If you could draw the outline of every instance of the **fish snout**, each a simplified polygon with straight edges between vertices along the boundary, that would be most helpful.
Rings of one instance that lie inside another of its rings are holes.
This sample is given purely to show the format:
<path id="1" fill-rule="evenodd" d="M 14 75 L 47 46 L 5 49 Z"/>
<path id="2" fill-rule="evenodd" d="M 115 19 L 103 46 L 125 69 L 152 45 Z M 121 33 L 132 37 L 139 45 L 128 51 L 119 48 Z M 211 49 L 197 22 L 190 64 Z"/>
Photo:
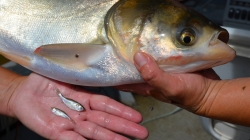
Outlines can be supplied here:
<path id="1" fill-rule="evenodd" d="M 211 40 L 208 47 L 208 51 L 206 53 L 204 57 L 205 60 L 216 61 L 218 61 L 218 65 L 224 64 L 232 60 L 233 60 L 236 55 L 236 54 L 235 50 L 230 47 L 227 43 L 229 40 L 229 35 L 228 31 L 222 28 L 221 29 L 221 30 L 217 32 L 217 33 Z"/>

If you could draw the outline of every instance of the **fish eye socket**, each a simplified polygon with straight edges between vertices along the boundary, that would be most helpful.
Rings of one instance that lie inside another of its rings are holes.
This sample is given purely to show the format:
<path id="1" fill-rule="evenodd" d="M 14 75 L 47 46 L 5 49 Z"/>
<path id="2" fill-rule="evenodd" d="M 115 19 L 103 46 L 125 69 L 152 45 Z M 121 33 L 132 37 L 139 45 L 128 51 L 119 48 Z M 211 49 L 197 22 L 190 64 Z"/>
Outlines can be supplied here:
<path id="1" fill-rule="evenodd" d="M 180 37 L 179 39 L 181 44 L 186 46 L 190 46 L 194 44 L 196 39 L 195 32 L 191 29 L 185 29 L 181 32 Z"/>

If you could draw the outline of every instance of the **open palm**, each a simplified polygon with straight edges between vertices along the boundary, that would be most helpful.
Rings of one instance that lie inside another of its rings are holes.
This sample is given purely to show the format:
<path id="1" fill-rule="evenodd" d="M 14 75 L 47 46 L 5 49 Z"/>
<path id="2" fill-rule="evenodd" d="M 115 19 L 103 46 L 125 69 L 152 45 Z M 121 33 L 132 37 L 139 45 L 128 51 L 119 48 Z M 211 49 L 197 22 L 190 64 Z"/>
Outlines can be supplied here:
<path id="1" fill-rule="evenodd" d="M 75 86 L 59 82 L 46 78 L 36 74 L 32 74 L 24 79 L 17 87 L 9 102 L 9 105 L 15 116 L 25 125 L 42 136 L 51 139 L 103 139 L 101 140 L 110 139 L 117 139 L 121 140 L 128 139 L 121 134 L 142 139 L 146 138 L 148 134 L 146 129 L 138 124 L 142 118 L 140 114 L 134 110 L 119 103 L 114 100 L 104 96 L 92 94 L 85 91 L 78 86 Z M 54 89 L 59 89 L 65 97 L 72 99 L 83 105 L 86 110 L 82 112 L 79 112 L 69 109 L 65 104 L 64 105 Z M 75 123 L 72 122 L 67 119 L 57 116 L 50 111 L 52 107 L 59 108 L 65 112 L 73 119 Z"/>

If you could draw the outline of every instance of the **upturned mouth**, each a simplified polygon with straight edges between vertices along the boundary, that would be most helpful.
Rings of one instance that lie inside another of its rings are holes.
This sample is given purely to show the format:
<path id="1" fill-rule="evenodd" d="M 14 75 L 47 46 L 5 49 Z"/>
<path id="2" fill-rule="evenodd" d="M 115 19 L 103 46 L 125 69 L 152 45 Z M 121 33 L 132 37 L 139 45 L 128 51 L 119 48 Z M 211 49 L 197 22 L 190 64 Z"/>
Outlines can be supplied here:
<path id="1" fill-rule="evenodd" d="M 212 45 L 216 43 L 217 39 L 225 43 L 227 43 L 229 40 L 229 35 L 228 31 L 222 28 L 221 29 L 221 30 L 216 33 L 215 34 L 212 38 L 210 42 L 210 45 Z"/>
<path id="2" fill-rule="evenodd" d="M 227 30 L 222 28 L 212 37 L 212 38 L 209 44 L 208 51 L 207 49 L 207 53 L 204 57 L 203 56 L 204 60 L 209 60 L 220 61 L 220 64 L 225 63 L 230 61 L 234 58 L 236 54 L 235 50 L 233 50 L 230 46 L 229 47 L 227 43 L 229 40 L 229 34 Z"/>
<path id="3" fill-rule="evenodd" d="M 227 30 L 223 28 L 222 29 L 218 34 L 218 39 L 225 43 L 228 43 L 229 39 L 229 34 Z"/>

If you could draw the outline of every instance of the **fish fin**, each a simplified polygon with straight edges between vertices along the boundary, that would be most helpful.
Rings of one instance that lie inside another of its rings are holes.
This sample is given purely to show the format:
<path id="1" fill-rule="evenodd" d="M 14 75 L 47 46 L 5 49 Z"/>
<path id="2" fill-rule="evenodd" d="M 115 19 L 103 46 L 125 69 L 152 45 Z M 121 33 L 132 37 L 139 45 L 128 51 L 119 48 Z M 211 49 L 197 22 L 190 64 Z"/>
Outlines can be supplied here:
<path id="1" fill-rule="evenodd" d="M 17 63 L 25 67 L 30 67 L 31 61 L 28 57 L 17 55 L 19 54 L 15 54 L 7 52 L 1 51 L 0 54 L 7 58 L 8 59 Z"/>
<path id="2" fill-rule="evenodd" d="M 73 124 L 77 124 L 76 123 L 71 117 L 70 120 Z"/>
<path id="3" fill-rule="evenodd" d="M 60 94 L 62 94 L 60 90 L 57 88 L 56 87 L 55 91 L 58 96 L 60 96 Z"/>
<path id="4" fill-rule="evenodd" d="M 76 123 L 69 115 L 68 118 L 69 116 L 68 120 L 74 124 L 76 124 Z"/>
<path id="5" fill-rule="evenodd" d="M 68 44 L 54 44 L 44 45 L 37 48 L 34 52 L 35 54 L 45 58 L 50 61 L 57 64 L 62 66 L 68 68 L 68 69 L 81 70 L 85 69 L 89 67 L 89 62 L 95 60 L 96 60 L 102 56 L 105 49 L 104 45 L 85 44 L 81 43 L 70 43 Z"/>
<path id="6" fill-rule="evenodd" d="M 65 97 L 64 97 L 59 89 L 55 89 L 57 95 L 58 95 L 62 102 L 64 102 Z"/>

